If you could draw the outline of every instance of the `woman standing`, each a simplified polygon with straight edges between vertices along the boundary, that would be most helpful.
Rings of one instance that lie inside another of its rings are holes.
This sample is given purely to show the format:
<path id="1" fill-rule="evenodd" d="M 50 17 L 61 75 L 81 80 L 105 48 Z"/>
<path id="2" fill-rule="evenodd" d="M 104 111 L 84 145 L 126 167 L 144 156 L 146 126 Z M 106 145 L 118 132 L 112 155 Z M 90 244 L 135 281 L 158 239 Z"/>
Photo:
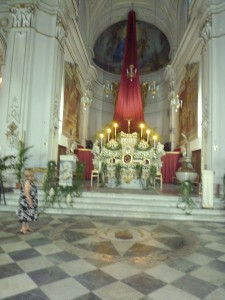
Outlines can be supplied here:
<path id="1" fill-rule="evenodd" d="M 19 202 L 18 219 L 21 224 L 21 228 L 20 233 L 25 234 L 32 231 L 29 226 L 28 222 L 34 221 L 37 219 L 38 211 L 38 197 L 37 188 L 33 181 L 34 172 L 30 169 L 26 169 L 24 173 L 24 181 L 22 185 L 21 186 L 21 190 Z"/>

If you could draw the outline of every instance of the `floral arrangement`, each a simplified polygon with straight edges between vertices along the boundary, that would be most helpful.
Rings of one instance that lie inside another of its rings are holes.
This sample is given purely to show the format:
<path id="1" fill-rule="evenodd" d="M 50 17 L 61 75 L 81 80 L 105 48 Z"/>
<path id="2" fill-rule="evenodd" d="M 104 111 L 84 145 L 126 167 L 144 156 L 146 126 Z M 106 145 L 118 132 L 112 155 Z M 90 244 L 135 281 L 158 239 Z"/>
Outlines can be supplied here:
<path id="1" fill-rule="evenodd" d="M 43 185 L 43 189 L 45 193 L 43 209 L 50 207 L 53 207 L 56 203 L 60 207 L 61 207 L 61 203 L 65 202 L 68 206 L 72 206 L 72 198 L 75 197 L 80 197 L 82 193 L 84 186 L 85 177 L 84 174 L 84 164 L 82 163 L 77 163 L 76 174 L 76 181 L 72 183 L 74 184 L 71 186 L 61 186 L 57 184 L 56 173 L 56 165 L 55 161 L 50 161 L 48 162 L 47 171 Z"/>
<path id="2" fill-rule="evenodd" d="M 149 147 L 149 143 L 148 145 L 147 141 L 143 140 L 142 139 L 138 145 L 137 144 L 137 149 L 140 150 L 147 150 Z"/>
<path id="3" fill-rule="evenodd" d="M 112 150 L 116 150 L 120 149 L 121 146 L 120 145 L 116 140 L 112 139 L 111 140 L 110 139 L 106 145 L 107 148 Z"/>

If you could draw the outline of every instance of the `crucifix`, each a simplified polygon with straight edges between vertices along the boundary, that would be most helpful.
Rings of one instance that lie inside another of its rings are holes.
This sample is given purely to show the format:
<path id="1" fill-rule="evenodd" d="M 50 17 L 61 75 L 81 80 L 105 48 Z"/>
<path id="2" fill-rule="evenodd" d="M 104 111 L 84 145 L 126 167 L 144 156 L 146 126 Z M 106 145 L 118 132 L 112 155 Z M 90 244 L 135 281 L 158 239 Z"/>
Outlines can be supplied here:
<path id="1" fill-rule="evenodd" d="M 128 118 L 126 119 L 128 123 L 128 133 L 130 133 L 130 124 L 132 120 L 132 118 Z"/>

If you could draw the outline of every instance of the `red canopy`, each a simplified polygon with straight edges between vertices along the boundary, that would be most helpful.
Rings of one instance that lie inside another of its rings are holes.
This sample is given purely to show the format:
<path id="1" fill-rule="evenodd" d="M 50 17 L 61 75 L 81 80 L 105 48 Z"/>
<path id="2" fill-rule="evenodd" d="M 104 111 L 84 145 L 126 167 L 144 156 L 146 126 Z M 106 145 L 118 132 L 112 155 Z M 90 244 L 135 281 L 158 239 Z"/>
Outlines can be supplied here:
<path id="1" fill-rule="evenodd" d="M 127 119 L 132 119 L 130 127 L 131 132 L 138 131 L 140 124 L 144 122 L 143 108 L 142 105 L 141 92 L 139 78 L 139 74 L 137 54 L 136 31 L 136 19 L 134 11 L 130 11 L 128 16 L 127 31 L 125 48 L 124 53 L 124 57 L 119 90 L 118 97 L 115 109 L 114 116 L 114 121 L 118 123 L 118 130 L 121 131 L 128 132 L 128 123 Z M 134 65 L 134 69 L 136 69 L 136 77 L 133 78 L 132 81 L 127 77 L 127 71 L 130 65 Z"/>

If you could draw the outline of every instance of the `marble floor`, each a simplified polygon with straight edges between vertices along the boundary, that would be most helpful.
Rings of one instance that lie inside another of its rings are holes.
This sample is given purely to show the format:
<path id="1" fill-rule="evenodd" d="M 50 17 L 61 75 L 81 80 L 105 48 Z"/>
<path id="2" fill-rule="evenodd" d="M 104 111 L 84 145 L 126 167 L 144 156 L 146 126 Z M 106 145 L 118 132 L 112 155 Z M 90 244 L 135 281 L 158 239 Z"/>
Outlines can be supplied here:
<path id="1" fill-rule="evenodd" d="M 25 235 L 19 233 L 19 227 L 15 213 L 6 213 L 0 212 L 0 299 L 20 300 L 25 299 L 51 299 L 108 300 L 119 299 L 123 300 L 150 299 L 174 300 L 179 299 L 195 300 L 199 299 L 212 300 L 225 300 L 225 223 L 144 220 L 98 217 L 52 215 L 41 214 L 37 222 L 32 224 L 33 232 Z"/>

